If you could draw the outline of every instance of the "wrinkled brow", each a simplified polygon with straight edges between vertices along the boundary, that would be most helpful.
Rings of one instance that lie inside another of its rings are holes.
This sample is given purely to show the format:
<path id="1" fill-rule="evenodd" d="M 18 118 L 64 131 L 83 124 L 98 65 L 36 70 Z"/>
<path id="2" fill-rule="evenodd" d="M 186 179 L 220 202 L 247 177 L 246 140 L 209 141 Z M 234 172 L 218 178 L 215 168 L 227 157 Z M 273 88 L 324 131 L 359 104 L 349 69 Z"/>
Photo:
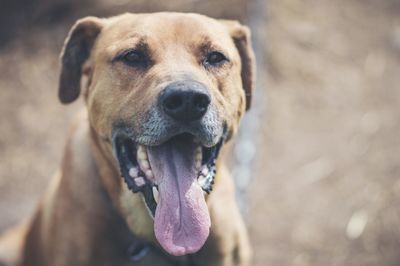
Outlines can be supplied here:
<path id="1" fill-rule="evenodd" d="M 143 52 L 147 54 L 150 52 L 150 48 L 148 43 L 147 41 L 147 37 L 134 35 L 122 42 L 117 45 L 111 45 L 110 44 L 109 49 L 114 56 L 114 58 L 117 58 L 121 56 L 128 51 L 133 50 L 137 50 Z"/>
<path id="2" fill-rule="evenodd" d="M 146 37 L 141 37 L 136 43 L 132 45 L 134 49 L 146 52 L 149 52 L 150 48 Z"/>
<path id="3" fill-rule="evenodd" d="M 199 39 L 201 41 L 199 41 L 194 44 L 197 51 L 197 53 L 201 54 L 203 55 L 215 50 L 220 51 L 224 50 L 212 40 L 209 36 L 205 35 L 201 35 Z"/>

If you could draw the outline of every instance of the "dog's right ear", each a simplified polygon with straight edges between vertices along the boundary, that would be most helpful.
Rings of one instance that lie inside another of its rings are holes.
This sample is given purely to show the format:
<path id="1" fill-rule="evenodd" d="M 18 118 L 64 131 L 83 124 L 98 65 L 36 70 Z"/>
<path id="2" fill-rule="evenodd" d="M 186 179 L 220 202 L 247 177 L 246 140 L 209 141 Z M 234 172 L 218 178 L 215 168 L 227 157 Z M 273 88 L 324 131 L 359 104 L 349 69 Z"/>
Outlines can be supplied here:
<path id="1" fill-rule="evenodd" d="M 80 93 L 80 85 L 82 73 L 82 66 L 89 57 L 96 38 L 103 27 L 104 23 L 102 19 L 95 17 L 85 17 L 85 18 L 78 20 L 71 29 L 65 41 L 61 54 L 61 72 L 59 82 L 59 89 L 58 93 L 60 101 L 63 103 L 69 103 L 77 99 Z"/>

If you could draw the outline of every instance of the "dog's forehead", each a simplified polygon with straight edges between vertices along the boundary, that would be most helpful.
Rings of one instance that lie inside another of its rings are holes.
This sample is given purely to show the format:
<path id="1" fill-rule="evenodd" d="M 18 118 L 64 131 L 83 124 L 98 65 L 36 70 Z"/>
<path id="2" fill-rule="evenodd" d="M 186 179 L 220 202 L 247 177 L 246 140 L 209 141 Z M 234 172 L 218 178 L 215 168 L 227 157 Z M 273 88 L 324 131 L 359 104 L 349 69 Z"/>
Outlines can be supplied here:
<path id="1" fill-rule="evenodd" d="M 107 26 L 103 30 L 101 38 L 105 45 L 109 44 L 113 44 L 134 38 L 143 38 L 147 41 L 159 44 L 166 44 L 170 43 L 179 44 L 194 44 L 206 41 L 230 47 L 231 43 L 230 35 L 225 25 L 217 20 L 202 15 L 196 14 L 170 13 L 153 13 L 151 14 L 126 14 L 110 19 Z"/>

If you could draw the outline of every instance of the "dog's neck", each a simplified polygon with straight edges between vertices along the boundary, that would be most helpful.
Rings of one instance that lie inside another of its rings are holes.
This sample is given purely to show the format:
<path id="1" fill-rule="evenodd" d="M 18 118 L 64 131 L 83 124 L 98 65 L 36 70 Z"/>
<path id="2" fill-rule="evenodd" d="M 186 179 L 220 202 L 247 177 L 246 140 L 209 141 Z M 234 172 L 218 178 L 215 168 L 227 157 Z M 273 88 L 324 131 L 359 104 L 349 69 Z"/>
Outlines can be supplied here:
<path id="1" fill-rule="evenodd" d="M 82 119 L 80 125 L 73 127 L 72 137 L 68 140 L 62 162 L 61 171 L 56 175 L 41 202 L 41 206 L 32 220 L 26 238 L 26 248 L 36 252 L 23 254 L 24 265 L 56 265 L 59 259 L 51 254 L 57 254 L 55 250 L 67 250 L 76 256 L 72 260 L 78 263 L 73 265 L 88 265 L 86 261 L 92 261 L 94 255 L 99 259 L 109 256 L 113 257 L 128 248 L 130 244 L 135 238 L 126 225 L 125 221 L 115 207 L 108 187 L 103 182 L 105 174 L 110 174 L 116 170 L 111 167 L 103 168 L 93 168 L 93 164 L 105 164 L 103 156 L 93 147 L 89 148 L 91 139 L 89 128 Z M 99 248 L 98 240 L 101 244 L 102 254 L 94 254 L 93 249 Z M 119 178 L 115 177 L 116 183 Z"/>

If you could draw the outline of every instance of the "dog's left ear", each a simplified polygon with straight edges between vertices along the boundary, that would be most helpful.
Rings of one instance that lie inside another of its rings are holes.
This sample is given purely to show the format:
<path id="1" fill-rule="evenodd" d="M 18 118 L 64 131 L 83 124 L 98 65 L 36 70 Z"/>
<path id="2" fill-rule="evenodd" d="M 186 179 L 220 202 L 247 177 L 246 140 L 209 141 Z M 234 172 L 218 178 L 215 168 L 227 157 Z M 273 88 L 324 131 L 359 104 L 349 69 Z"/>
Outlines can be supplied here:
<path id="1" fill-rule="evenodd" d="M 227 27 L 241 58 L 241 71 L 242 85 L 245 92 L 246 98 L 246 110 L 250 109 L 252 97 L 255 87 L 256 72 L 255 61 L 255 57 L 253 49 L 251 43 L 251 36 L 250 29 L 236 21 L 228 20 L 221 20 Z"/>
<path id="2" fill-rule="evenodd" d="M 103 20 L 96 17 L 85 17 L 85 18 L 78 20 L 71 29 L 65 41 L 61 54 L 61 72 L 59 82 L 59 98 L 62 103 L 69 103 L 77 99 L 80 93 L 80 85 L 82 73 L 82 66 L 89 57 L 90 53 L 95 41 L 103 26 Z"/>

